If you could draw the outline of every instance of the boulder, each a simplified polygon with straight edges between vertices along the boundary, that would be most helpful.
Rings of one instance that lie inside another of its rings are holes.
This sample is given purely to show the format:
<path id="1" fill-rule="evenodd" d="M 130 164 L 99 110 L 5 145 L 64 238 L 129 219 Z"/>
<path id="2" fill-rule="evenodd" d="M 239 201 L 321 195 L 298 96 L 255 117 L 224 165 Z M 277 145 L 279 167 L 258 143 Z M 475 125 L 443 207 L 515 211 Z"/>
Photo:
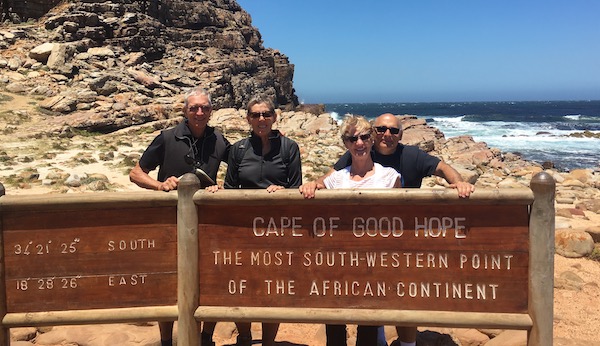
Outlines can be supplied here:
<path id="1" fill-rule="evenodd" d="M 588 255 L 594 250 L 594 242 L 590 234 L 584 231 L 568 229 L 557 229 L 555 233 L 555 241 L 556 253 L 565 257 L 574 258 L 583 257 Z"/>
<path id="2" fill-rule="evenodd" d="M 51 53 L 54 49 L 57 44 L 56 43 L 46 42 L 33 48 L 29 53 L 29 56 L 39 62 L 46 63 Z"/>

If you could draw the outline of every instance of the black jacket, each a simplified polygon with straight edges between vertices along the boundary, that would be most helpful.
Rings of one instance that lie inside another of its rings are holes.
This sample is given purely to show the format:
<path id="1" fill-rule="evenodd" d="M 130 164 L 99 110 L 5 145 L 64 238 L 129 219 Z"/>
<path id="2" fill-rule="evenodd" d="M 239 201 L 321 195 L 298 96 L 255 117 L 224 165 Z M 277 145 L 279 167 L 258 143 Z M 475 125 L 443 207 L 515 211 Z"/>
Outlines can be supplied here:
<path id="1" fill-rule="evenodd" d="M 194 170 L 194 163 L 211 177 L 215 182 L 221 160 L 226 161 L 231 146 L 228 140 L 217 130 L 212 127 L 207 127 L 203 136 L 197 139 L 194 138 L 187 125 L 187 119 L 173 128 L 162 131 L 153 141 L 143 154 L 139 162 L 141 168 L 147 171 L 153 170 L 159 165 L 158 180 L 165 181 L 169 176 L 174 176 L 178 177 L 186 173 L 192 173 Z M 186 156 L 190 157 L 186 160 Z"/>
<path id="2" fill-rule="evenodd" d="M 263 155 L 261 139 L 253 134 L 247 139 L 243 139 L 235 143 L 231 148 L 228 161 L 228 167 L 224 187 L 227 188 L 266 188 L 271 185 L 278 185 L 286 188 L 299 187 L 302 183 L 302 176 L 299 147 L 296 142 L 286 137 L 281 136 L 279 132 L 275 130 L 270 134 L 271 150 Z"/>

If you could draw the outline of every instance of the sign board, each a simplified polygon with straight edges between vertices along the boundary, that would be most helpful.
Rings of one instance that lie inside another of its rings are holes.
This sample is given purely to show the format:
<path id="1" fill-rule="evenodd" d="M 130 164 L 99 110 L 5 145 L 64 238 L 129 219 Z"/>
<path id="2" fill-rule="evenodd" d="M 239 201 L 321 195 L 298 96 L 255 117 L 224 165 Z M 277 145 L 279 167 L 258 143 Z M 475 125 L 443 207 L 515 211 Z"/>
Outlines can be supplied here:
<path id="1" fill-rule="evenodd" d="M 3 246 L 5 265 L 6 309 L 8 313 L 91 309 L 172 305 L 176 305 L 177 256 L 176 206 L 136 206 L 136 200 L 119 208 L 111 207 L 109 203 L 96 208 L 68 207 L 30 208 L 20 211 L 16 209 L 2 213 Z"/>
<path id="2" fill-rule="evenodd" d="M 523 313 L 528 309 L 529 223 L 528 205 L 463 205 L 455 202 L 447 204 L 393 205 L 333 203 L 324 205 L 291 200 L 286 204 L 250 203 L 238 200 L 236 204 L 214 205 L 201 203 L 198 207 L 199 229 L 199 306 L 351 308 Z"/>

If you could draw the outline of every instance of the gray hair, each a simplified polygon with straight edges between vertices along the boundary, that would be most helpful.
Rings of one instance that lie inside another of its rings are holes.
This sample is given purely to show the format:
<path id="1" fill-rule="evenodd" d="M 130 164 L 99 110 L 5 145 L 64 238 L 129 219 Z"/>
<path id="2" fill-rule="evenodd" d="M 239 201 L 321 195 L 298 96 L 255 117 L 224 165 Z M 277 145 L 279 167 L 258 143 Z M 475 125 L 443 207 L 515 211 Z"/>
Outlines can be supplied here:
<path id="1" fill-rule="evenodd" d="M 189 98 L 193 96 L 197 96 L 204 95 L 208 98 L 209 104 L 212 108 L 212 102 L 211 97 L 208 91 L 201 87 L 196 87 L 190 91 L 185 95 L 184 102 L 184 109 L 187 109 L 188 105 Z"/>
<path id="2" fill-rule="evenodd" d="M 246 110 L 249 113 L 251 109 L 254 105 L 260 104 L 264 104 L 268 107 L 270 112 L 274 112 L 275 108 L 274 101 L 273 103 L 272 99 L 262 95 L 257 95 L 259 96 L 253 96 L 249 102 L 248 102 Z"/>

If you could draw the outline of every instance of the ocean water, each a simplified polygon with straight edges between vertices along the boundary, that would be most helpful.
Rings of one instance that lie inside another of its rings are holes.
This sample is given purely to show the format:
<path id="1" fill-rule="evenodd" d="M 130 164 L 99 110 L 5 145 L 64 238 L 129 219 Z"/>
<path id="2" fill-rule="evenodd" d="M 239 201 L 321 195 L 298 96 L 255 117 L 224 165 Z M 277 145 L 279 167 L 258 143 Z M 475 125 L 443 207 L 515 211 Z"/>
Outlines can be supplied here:
<path id="1" fill-rule="evenodd" d="M 558 169 L 565 170 L 580 168 L 600 168 L 600 138 L 578 138 L 573 136 L 587 131 L 597 135 L 600 133 L 600 101 L 485 102 L 427 103 L 365 103 L 325 104 L 326 110 L 336 119 L 341 120 L 345 114 L 359 114 L 371 119 L 383 113 L 389 113 L 401 115 L 408 114 L 424 119 L 431 125 L 441 130 L 447 138 L 463 135 L 470 135 L 477 141 L 486 142 L 488 146 L 498 148 L 504 152 L 518 153 L 524 159 L 541 163 L 551 160 Z"/>

